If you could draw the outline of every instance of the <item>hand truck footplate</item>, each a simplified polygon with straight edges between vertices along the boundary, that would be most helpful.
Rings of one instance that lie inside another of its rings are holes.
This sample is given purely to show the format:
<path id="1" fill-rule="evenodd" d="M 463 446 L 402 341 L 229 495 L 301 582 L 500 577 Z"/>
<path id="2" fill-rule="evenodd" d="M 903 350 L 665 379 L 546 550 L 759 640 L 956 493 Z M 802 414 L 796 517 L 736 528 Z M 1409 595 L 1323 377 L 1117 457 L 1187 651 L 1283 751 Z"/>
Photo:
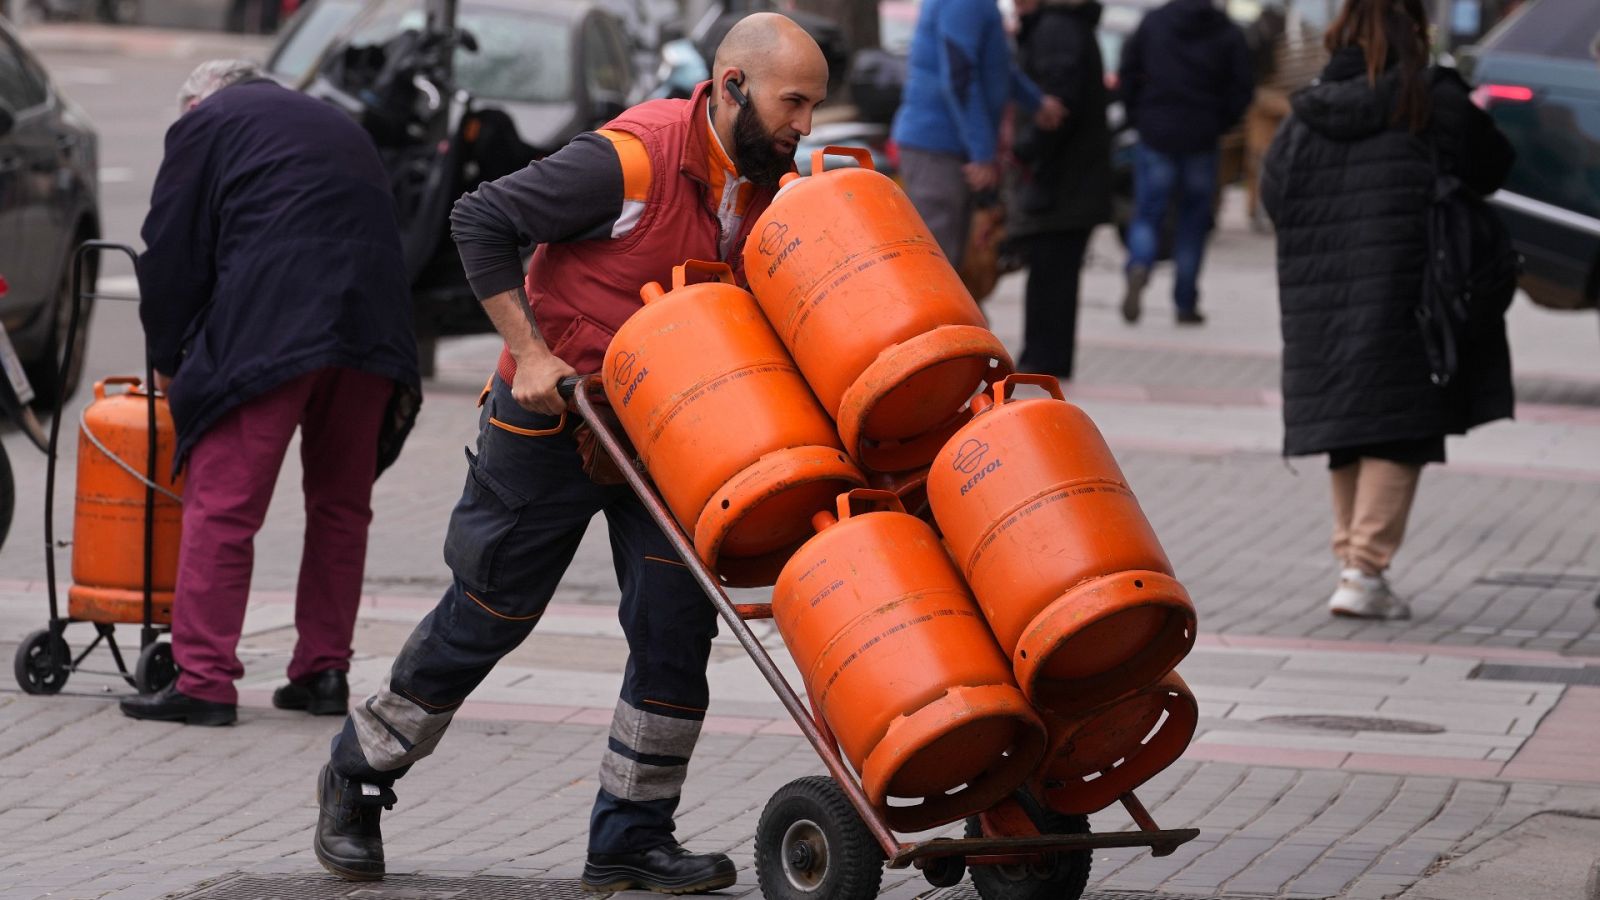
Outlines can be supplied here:
<path id="1" fill-rule="evenodd" d="M 1149 846 L 1158 857 L 1168 855 L 1178 847 L 1200 835 L 1197 828 L 1165 830 L 1043 835 L 1022 837 L 938 838 L 902 846 L 901 850 L 886 861 L 889 868 L 903 868 L 919 860 L 962 855 L 971 863 L 982 857 L 1011 857 L 1094 849 Z M 982 862 L 1003 862 L 997 859 Z"/>

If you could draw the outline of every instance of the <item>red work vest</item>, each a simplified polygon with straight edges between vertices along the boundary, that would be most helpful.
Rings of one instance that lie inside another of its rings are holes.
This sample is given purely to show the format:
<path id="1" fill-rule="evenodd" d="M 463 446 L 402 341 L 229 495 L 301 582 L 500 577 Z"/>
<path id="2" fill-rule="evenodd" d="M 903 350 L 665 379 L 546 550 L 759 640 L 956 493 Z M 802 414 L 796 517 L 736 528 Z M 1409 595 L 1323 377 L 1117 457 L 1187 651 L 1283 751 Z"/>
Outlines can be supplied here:
<path id="1" fill-rule="evenodd" d="M 719 260 L 721 228 L 717 215 L 718 198 L 710 192 L 707 81 L 687 100 L 656 100 L 637 105 L 603 127 L 639 137 L 650 157 L 652 176 L 645 209 L 631 232 L 622 237 L 540 245 L 532 257 L 525 286 L 537 326 L 554 354 L 583 375 L 599 371 L 610 340 L 622 323 L 643 305 L 638 290 L 652 280 L 669 287 L 672 268 L 688 259 Z M 775 188 L 756 187 L 733 246 L 740 249 L 749 230 L 773 198 Z M 498 372 L 509 385 L 516 369 L 508 349 L 502 351 Z M 730 262 L 741 286 L 745 283 L 741 253 L 737 248 Z"/>

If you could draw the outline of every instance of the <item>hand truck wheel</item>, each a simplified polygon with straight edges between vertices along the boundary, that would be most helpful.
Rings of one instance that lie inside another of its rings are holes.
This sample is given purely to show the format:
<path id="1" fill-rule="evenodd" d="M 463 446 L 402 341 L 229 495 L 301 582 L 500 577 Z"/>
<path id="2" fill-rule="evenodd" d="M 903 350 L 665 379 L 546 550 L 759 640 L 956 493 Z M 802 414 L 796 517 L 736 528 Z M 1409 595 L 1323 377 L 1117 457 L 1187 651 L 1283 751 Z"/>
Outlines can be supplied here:
<path id="1" fill-rule="evenodd" d="M 18 647 L 14 662 L 14 673 L 19 685 L 25 693 L 37 695 L 57 694 L 64 686 L 71 672 L 71 654 L 63 637 L 49 629 L 41 629 L 30 634 Z"/>
<path id="2" fill-rule="evenodd" d="M 177 670 L 170 642 L 163 641 L 153 641 L 142 649 L 136 663 L 134 677 L 135 687 L 141 694 L 156 693 L 174 682 L 177 676 Z"/>
<path id="3" fill-rule="evenodd" d="M 762 895 L 769 900 L 870 900 L 877 897 L 882 875 L 883 852 L 839 786 L 827 776 L 809 776 L 790 782 L 773 795 L 760 816 L 755 841 L 755 864 Z"/>
<path id="4" fill-rule="evenodd" d="M 1086 888 L 1093 859 L 1091 850 L 1080 850 L 1057 854 L 1049 854 L 1032 863 L 973 867 L 972 880 L 982 900 L 1078 900 Z M 1089 830 L 1088 816 L 1059 814 L 1049 809 L 1023 789 L 1014 795 L 1036 827 L 1044 834 L 1088 834 Z M 983 837 L 981 822 L 976 816 L 966 820 L 966 837 Z"/>

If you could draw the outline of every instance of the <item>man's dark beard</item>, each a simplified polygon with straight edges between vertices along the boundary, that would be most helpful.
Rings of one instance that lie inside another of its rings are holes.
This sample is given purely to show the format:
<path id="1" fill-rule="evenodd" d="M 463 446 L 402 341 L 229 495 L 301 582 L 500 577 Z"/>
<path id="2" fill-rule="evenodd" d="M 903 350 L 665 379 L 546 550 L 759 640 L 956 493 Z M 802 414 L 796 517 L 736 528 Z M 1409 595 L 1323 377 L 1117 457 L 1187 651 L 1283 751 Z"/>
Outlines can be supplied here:
<path id="1" fill-rule="evenodd" d="M 793 154 L 783 154 L 777 149 L 775 135 L 767 131 L 756 114 L 753 102 L 747 104 L 737 113 L 734 125 L 734 147 L 739 174 L 758 185 L 775 186 L 782 176 L 790 171 L 793 161 Z"/>

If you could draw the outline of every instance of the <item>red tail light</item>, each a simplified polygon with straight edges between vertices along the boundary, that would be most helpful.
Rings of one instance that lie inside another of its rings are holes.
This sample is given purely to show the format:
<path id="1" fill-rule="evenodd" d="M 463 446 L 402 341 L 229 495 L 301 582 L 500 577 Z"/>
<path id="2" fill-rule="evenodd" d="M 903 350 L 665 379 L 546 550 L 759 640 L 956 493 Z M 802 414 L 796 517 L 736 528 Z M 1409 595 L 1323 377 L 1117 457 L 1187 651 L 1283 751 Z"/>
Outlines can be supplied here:
<path id="1" fill-rule="evenodd" d="M 1478 86 L 1472 93 L 1472 101 L 1485 110 L 1496 103 L 1521 103 L 1530 102 L 1534 96 L 1532 88 L 1516 85 L 1486 84 Z"/>

